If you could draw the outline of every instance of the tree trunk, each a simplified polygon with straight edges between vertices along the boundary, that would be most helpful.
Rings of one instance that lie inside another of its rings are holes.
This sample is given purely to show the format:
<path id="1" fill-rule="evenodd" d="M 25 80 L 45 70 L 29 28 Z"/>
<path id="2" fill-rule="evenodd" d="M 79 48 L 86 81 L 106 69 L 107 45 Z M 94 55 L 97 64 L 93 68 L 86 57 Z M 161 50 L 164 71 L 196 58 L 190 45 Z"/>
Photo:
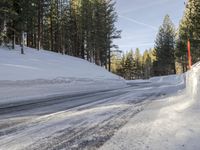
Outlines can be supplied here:
<path id="1" fill-rule="evenodd" d="M 22 30 L 21 37 L 21 54 L 24 54 L 24 32 Z"/>
<path id="2" fill-rule="evenodd" d="M 108 57 L 108 70 L 110 73 L 111 69 L 111 52 L 109 48 Z"/>
<path id="3" fill-rule="evenodd" d="M 12 49 L 15 49 L 15 31 L 13 31 L 13 36 L 12 45 Z"/>
<path id="4" fill-rule="evenodd" d="M 37 49 L 40 50 L 41 40 L 41 0 L 38 0 L 38 31 L 37 44 Z"/>
<path id="5" fill-rule="evenodd" d="M 50 22 L 50 38 L 51 43 L 50 46 L 51 44 L 50 48 L 52 52 L 53 50 L 53 22 L 52 17 L 52 13 L 51 11 Z M 51 9 L 52 9 L 52 8 L 51 7 Z"/>
<path id="6" fill-rule="evenodd" d="M 81 58 L 84 59 L 85 59 L 85 51 L 84 40 L 82 36 L 81 47 Z"/>

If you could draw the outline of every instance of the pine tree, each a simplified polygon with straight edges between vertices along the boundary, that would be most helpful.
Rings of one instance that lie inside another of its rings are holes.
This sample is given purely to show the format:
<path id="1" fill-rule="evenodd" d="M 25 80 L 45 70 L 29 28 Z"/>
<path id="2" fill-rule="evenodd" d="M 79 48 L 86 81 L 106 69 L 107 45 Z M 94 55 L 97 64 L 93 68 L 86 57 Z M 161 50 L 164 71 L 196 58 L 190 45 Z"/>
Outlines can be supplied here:
<path id="1" fill-rule="evenodd" d="M 124 54 L 123 55 L 119 63 L 119 65 L 116 70 L 116 74 L 117 74 L 122 77 L 125 78 L 126 78 L 125 66 L 125 62 L 126 58 Z"/>
<path id="2" fill-rule="evenodd" d="M 151 57 L 151 49 L 150 51 L 146 50 L 145 51 L 142 58 L 143 60 L 142 59 L 143 65 L 143 75 L 144 79 L 147 79 L 151 77 L 152 69 L 152 65 L 153 61 Z"/>
<path id="3" fill-rule="evenodd" d="M 30 1 L 22 0 L 2 0 L 0 3 L 1 4 L 0 11 L 0 43 L 9 43 L 11 40 L 14 48 L 15 42 L 19 44 L 23 43 L 22 37 L 26 36 L 26 42 L 27 46 L 39 49 L 47 49 L 56 52 L 67 54 L 85 59 L 98 65 L 104 66 L 110 70 L 111 58 L 111 52 L 112 48 L 118 48 L 113 42 L 113 39 L 120 38 L 120 31 L 116 30 L 115 23 L 117 20 L 117 15 L 115 11 L 115 2 L 112 0 L 28 0 Z"/>
<path id="4" fill-rule="evenodd" d="M 166 15 L 164 19 L 163 24 L 160 28 L 155 42 L 155 50 L 156 62 L 154 63 L 155 73 L 157 75 L 164 75 L 176 73 L 175 66 L 175 29 L 173 24 L 171 20 L 170 19 L 169 15 Z"/>
<path id="5" fill-rule="evenodd" d="M 141 56 L 139 48 L 136 48 L 135 52 L 135 56 L 134 59 L 136 64 L 136 68 L 135 73 L 136 78 L 139 78 L 137 79 L 141 78 L 142 74 L 142 56 Z"/>
<path id="6" fill-rule="evenodd" d="M 192 59 L 193 63 L 194 63 L 200 60 L 200 43 L 199 45 L 200 37 L 200 1 L 198 0 L 188 0 L 183 18 L 182 19 L 179 26 L 178 38 L 176 44 L 176 57 L 177 61 L 181 64 L 182 68 L 182 70 L 184 73 L 187 69 L 188 62 L 187 53 L 187 41 L 190 40 L 191 44 L 191 49 Z"/>
<path id="7" fill-rule="evenodd" d="M 125 64 L 124 65 L 125 77 L 127 80 L 131 80 L 136 78 L 135 76 L 136 72 L 135 74 L 136 70 L 136 63 L 133 57 L 135 57 L 132 55 L 134 55 L 132 50 L 130 51 L 126 54 Z"/>

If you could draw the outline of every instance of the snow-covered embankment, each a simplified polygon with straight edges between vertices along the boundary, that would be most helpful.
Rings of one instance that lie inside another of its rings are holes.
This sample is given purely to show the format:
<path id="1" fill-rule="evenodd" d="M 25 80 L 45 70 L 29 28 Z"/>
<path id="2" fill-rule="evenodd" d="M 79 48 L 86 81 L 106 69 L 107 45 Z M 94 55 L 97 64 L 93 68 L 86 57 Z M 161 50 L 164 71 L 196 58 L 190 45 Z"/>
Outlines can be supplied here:
<path id="1" fill-rule="evenodd" d="M 38 51 L 35 49 L 25 47 L 25 54 L 23 55 L 20 54 L 20 47 L 16 46 L 16 50 L 9 50 L 5 48 L 0 48 L 0 104 L 9 103 L 40 98 L 44 98 L 61 95 L 76 94 L 80 93 L 97 91 L 113 89 L 120 87 L 125 87 L 126 85 L 123 79 L 109 72 L 105 69 L 89 62 L 85 60 L 69 56 L 42 50 Z"/>
<path id="2" fill-rule="evenodd" d="M 186 85 L 187 94 L 190 95 L 195 103 L 200 103 L 199 100 L 200 102 L 200 62 L 199 62 L 194 65 L 193 66 L 191 70 L 187 72 L 187 76 Z"/>

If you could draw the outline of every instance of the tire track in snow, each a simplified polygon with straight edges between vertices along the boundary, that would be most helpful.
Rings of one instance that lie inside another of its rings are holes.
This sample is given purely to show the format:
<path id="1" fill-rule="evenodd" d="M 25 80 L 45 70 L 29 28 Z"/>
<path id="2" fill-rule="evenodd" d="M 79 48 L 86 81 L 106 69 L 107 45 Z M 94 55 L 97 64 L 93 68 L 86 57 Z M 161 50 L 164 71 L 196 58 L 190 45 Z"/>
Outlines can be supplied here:
<path id="1" fill-rule="evenodd" d="M 38 150 L 36 149 L 44 150 L 49 149 L 47 150 L 62 149 L 84 149 L 94 149 L 99 147 L 102 145 L 114 135 L 114 133 L 127 123 L 129 119 L 135 115 L 143 110 L 143 105 L 145 104 L 140 104 L 136 106 L 129 105 L 127 109 L 122 110 L 107 118 L 101 122 L 97 122 L 93 125 L 92 126 L 88 125 L 88 124 L 82 127 L 80 126 L 76 126 L 72 129 L 67 131 L 63 130 L 64 131 L 59 131 L 58 136 L 55 137 L 53 136 L 46 137 L 46 138 L 36 142 L 35 144 L 31 145 L 27 148 L 25 149 Z M 48 141 L 48 145 L 47 143 L 43 143 L 43 141 Z"/>

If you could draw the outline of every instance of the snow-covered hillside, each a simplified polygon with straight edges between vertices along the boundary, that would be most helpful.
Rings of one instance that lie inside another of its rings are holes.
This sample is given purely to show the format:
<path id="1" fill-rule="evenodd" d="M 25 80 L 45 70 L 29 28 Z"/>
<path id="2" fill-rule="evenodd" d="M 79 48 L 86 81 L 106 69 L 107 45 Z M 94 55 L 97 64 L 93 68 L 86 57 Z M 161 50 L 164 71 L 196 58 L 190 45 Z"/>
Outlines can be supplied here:
<path id="1" fill-rule="evenodd" d="M 42 51 L 44 50 L 39 51 L 29 48 L 25 48 L 25 55 L 21 55 L 18 46 L 18 50 L 12 50 L 4 49 L 0 48 L 0 80 L 24 80 L 47 79 L 53 79 L 60 78 L 71 79 L 75 78 L 98 79 L 119 79 L 119 77 L 115 75 L 110 73 L 106 70 L 104 68 L 100 67 L 81 59 L 69 56 L 59 54 L 47 51 Z"/>
<path id="2" fill-rule="evenodd" d="M 0 103 L 5 103 L 12 101 L 46 97 L 54 95 L 69 94 L 75 94 L 83 92 L 93 91 L 114 89 L 120 87 L 125 87 L 126 85 L 123 79 L 118 76 L 113 74 L 109 72 L 105 69 L 89 62 L 88 61 L 73 57 L 42 50 L 38 51 L 35 49 L 25 47 L 25 55 L 20 55 L 20 47 L 16 46 L 16 50 L 9 50 L 6 48 L 0 48 L 0 92 L 1 98 Z"/>

